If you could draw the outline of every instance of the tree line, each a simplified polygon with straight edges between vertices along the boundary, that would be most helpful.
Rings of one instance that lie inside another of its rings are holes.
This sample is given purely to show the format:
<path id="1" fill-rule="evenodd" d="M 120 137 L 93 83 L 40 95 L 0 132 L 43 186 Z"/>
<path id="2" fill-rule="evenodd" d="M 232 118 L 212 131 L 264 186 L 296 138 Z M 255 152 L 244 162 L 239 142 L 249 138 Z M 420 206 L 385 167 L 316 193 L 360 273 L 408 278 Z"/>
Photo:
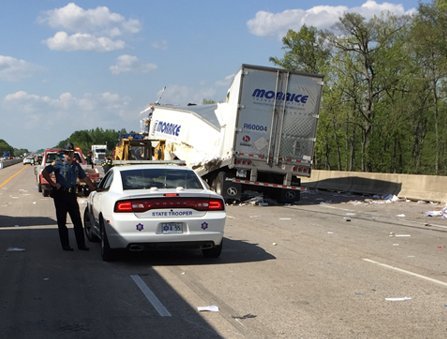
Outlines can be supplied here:
<path id="1" fill-rule="evenodd" d="M 304 26 L 298 31 L 289 30 L 282 40 L 284 52 L 283 58 L 271 57 L 270 61 L 278 66 L 291 70 L 324 75 L 325 81 L 318 128 L 314 163 L 317 169 L 398 173 L 447 175 L 447 0 L 436 0 L 430 4 L 420 4 L 416 13 L 411 16 L 396 16 L 386 13 L 368 20 L 358 14 L 348 13 L 341 17 L 334 30 L 325 30 Z"/>
<path id="2" fill-rule="evenodd" d="M 97 144 L 102 145 L 106 145 L 109 152 L 113 150 L 118 142 L 120 134 L 125 134 L 127 130 L 123 129 L 119 131 L 111 129 L 96 128 L 89 130 L 82 130 L 73 132 L 68 138 L 61 141 L 55 146 L 59 148 L 64 148 L 68 142 L 73 143 L 75 147 L 80 147 L 85 155 L 91 149 L 91 145 Z"/>

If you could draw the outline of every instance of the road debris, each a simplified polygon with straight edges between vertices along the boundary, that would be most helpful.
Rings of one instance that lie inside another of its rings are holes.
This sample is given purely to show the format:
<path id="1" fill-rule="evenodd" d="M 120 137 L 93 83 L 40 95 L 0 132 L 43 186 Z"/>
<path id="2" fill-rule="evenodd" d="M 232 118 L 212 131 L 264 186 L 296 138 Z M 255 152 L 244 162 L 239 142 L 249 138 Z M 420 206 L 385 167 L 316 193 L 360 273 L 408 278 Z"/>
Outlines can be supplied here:
<path id="1" fill-rule="evenodd" d="M 199 312 L 219 312 L 219 310 L 218 306 L 214 305 L 209 305 L 211 306 L 199 306 L 198 309 Z"/>
<path id="2" fill-rule="evenodd" d="M 408 297 L 407 296 L 403 297 L 390 297 L 384 299 L 387 301 L 405 301 L 412 300 L 412 297 Z"/>
<path id="3" fill-rule="evenodd" d="M 390 232 L 389 237 L 411 237 L 411 235 L 409 234 L 397 234 L 393 232 Z"/>
<path id="4" fill-rule="evenodd" d="M 442 209 L 443 210 L 437 211 L 431 211 L 425 212 L 425 215 L 429 217 L 434 217 L 439 216 L 443 219 L 447 219 L 447 206 Z"/>
<path id="5" fill-rule="evenodd" d="M 10 252 L 24 252 L 25 250 L 24 248 L 14 247 L 10 247 L 5 251 Z"/>
<path id="6" fill-rule="evenodd" d="M 232 315 L 232 318 L 235 319 L 243 320 L 246 319 L 256 318 L 257 316 L 250 313 L 246 314 L 242 316 L 236 316 Z"/>

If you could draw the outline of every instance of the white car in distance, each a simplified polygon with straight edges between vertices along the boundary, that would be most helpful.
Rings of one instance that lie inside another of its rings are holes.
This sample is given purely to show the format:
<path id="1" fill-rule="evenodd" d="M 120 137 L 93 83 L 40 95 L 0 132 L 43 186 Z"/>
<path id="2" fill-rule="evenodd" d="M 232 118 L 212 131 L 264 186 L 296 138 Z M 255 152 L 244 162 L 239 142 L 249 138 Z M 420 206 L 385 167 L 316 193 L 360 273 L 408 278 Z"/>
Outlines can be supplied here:
<path id="1" fill-rule="evenodd" d="M 114 260 L 117 249 L 126 249 L 130 251 L 140 251 L 154 249 L 183 248 L 199 248 L 205 257 L 217 258 L 221 254 L 226 216 L 224 198 L 208 188 L 202 179 L 191 169 L 183 166 L 146 164 L 144 165 L 134 165 L 114 166 L 107 173 L 98 186 L 97 190 L 90 193 L 84 213 L 84 225 L 87 238 L 91 241 L 101 241 L 101 256 L 105 261 Z"/>

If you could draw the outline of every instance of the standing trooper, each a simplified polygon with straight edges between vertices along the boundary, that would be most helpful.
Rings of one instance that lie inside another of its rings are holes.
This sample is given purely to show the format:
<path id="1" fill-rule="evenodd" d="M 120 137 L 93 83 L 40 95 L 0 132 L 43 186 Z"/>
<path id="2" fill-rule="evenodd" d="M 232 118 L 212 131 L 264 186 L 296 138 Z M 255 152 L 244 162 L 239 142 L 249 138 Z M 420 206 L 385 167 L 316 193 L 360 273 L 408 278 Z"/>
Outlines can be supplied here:
<path id="1" fill-rule="evenodd" d="M 91 180 L 87 177 L 85 172 L 80 165 L 74 158 L 74 149 L 73 144 L 69 142 L 66 146 L 60 159 L 45 167 L 42 173 L 43 176 L 53 188 L 53 192 L 52 196 L 54 200 L 59 234 L 61 244 L 64 251 L 73 251 L 73 247 L 70 247 L 68 230 L 66 226 L 67 212 L 69 214 L 73 224 L 78 249 L 86 251 L 90 249 L 85 244 L 85 240 L 83 231 L 83 227 L 76 195 L 77 178 L 85 182 L 93 192 L 95 187 Z M 54 171 L 56 182 L 54 182 L 50 175 Z"/>

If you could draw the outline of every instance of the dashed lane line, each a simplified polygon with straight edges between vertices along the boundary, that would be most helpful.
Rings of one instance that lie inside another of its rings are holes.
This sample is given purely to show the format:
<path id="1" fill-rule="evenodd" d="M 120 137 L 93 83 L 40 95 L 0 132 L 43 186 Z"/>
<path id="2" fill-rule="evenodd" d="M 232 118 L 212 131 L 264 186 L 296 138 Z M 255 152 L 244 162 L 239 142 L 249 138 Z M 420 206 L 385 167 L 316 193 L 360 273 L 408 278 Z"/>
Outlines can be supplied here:
<path id="1" fill-rule="evenodd" d="M 142 278 L 138 275 L 130 275 L 131 278 L 139 288 L 143 294 L 146 298 L 152 305 L 159 314 L 160 316 L 165 317 L 171 317 L 171 314 L 152 291 L 145 283 Z"/>
<path id="2" fill-rule="evenodd" d="M 447 282 L 442 281 L 435 279 L 422 275 L 409 271 L 393 266 L 378 262 L 367 258 L 363 258 L 362 260 L 366 262 L 372 263 L 385 268 L 389 269 L 409 275 L 434 283 L 447 287 Z"/>

